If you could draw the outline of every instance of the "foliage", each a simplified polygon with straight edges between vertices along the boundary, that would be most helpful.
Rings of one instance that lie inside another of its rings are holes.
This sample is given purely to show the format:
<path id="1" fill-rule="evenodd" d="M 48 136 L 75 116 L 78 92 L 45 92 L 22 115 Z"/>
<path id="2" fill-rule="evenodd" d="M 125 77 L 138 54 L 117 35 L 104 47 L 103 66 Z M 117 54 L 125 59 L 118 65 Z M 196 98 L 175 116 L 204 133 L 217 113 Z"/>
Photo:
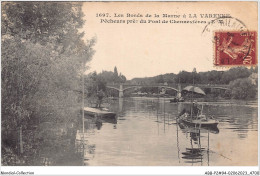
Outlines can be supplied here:
<path id="1" fill-rule="evenodd" d="M 114 68 L 114 74 L 113 72 L 114 80 L 115 82 L 118 77 L 118 73 L 116 65 Z"/>
<path id="2" fill-rule="evenodd" d="M 99 77 L 101 77 L 105 80 L 106 80 L 107 83 L 113 83 L 114 81 L 114 73 L 110 71 L 103 71 L 97 75 L 101 76 Z"/>
<path id="3" fill-rule="evenodd" d="M 125 76 L 120 73 L 117 79 L 117 82 L 121 83 L 125 83 L 127 79 L 126 78 Z"/>
<path id="4" fill-rule="evenodd" d="M 160 75 L 152 77 L 140 78 L 133 78 L 132 80 L 128 81 L 126 81 L 130 84 L 158 84 L 166 82 L 169 84 L 175 83 L 188 84 L 193 84 L 193 77 L 194 79 L 194 83 L 197 84 L 229 84 L 231 80 L 232 81 L 239 78 L 245 78 L 249 77 L 252 73 L 257 73 L 257 67 L 253 67 L 249 69 L 245 67 L 235 67 L 225 71 L 218 71 L 214 70 L 205 72 L 201 72 L 197 73 L 195 69 L 194 72 L 182 71 L 181 71 L 177 74 L 172 74 L 174 73 Z"/>
<path id="5" fill-rule="evenodd" d="M 175 82 L 182 83 L 186 83 L 193 84 L 193 82 L 195 83 L 199 83 L 200 81 L 200 77 L 198 73 L 196 71 L 194 72 L 181 71 L 176 77 L 175 80 Z"/>
<path id="6" fill-rule="evenodd" d="M 164 79 L 163 75 L 159 75 L 156 79 L 156 83 L 164 83 Z"/>
<path id="7" fill-rule="evenodd" d="M 219 71 L 213 70 L 212 71 L 204 72 L 200 72 L 199 75 L 200 79 L 200 83 L 205 84 L 221 84 L 222 82 L 222 76 L 224 72 L 223 71 Z"/>
<path id="8" fill-rule="evenodd" d="M 97 72 L 92 72 L 94 73 L 91 73 L 85 76 L 85 85 L 86 97 L 95 97 L 97 93 L 97 92 L 101 90 L 105 92 L 106 90 L 106 84 L 107 84 L 105 80 L 106 79 L 101 76 L 102 75 L 95 73 Z"/>
<path id="9" fill-rule="evenodd" d="M 175 83 L 175 79 L 176 75 L 173 73 L 169 73 L 165 74 L 152 77 L 138 78 L 133 78 L 132 80 L 126 81 L 130 84 L 141 84 L 145 85 L 158 84 L 158 83 L 161 84 L 166 83 L 164 82 L 171 83 Z"/>
<path id="10" fill-rule="evenodd" d="M 80 41 L 83 34 L 78 34 L 78 29 L 84 24 L 83 18 L 83 14 L 81 10 L 81 3 L 69 3 L 65 2 L 61 3 L 57 2 L 5 2 L 2 6 L 2 35 L 11 36 L 16 36 L 21 39 L 25 40 L 29 40 L 34 43 L 46 44 L 52 42 L 50 43 L 55 43 L 56 47 L 56 50 L 65 51 L 69 48 L 72 49 L 76 49 L 76 46 L 72 47 L 72 44 L 78 43 L 78 39 Z M 56 44 L 62 44 L 63 45 L 60 49 Z M 75 38 L 69 37 L 74 36 Z"/>
<path id="11" fill-rule="evenodd" d="M 255 97 L 257 93 L 256 88 L 256 84 L 255 86 L 250 78 L 240 78 L 230 82 L 229 86 L 231 90 L 231 96 L 236 99 L 242 99 L 255 98 Z"/>
<path id="12" fill-rule="evenodd" d="M 79 29 L 83 24 L 83 14 L 81 10 L 81 3 L 76 2 L 72 3 L 66 2 L 4 2 L 2 6 L 2 58 L 1 62 L 2 68 L 1 72 L 2 84 L 2 130 L 15 130 L 21 126 L 27 128 L 40 122 L 48 121 L 68 123 L 76 118 L 78 109 L 81 105 L 82 97 L 80 93 L 82 88 L 82 74 L 86 69 L 84 65 L 89 61 L 94 53 L 93 46 L 96 40 L 91 40 L 85 43 L 82 38 L 84 33 L 79 33 Z M 8 138 L 8 136 L 3 136 L 3 138 Z"/>
<path id="13" fill-rule="evenodd" d="M 116 65 L 114 68 L 113 78 L 112 76 L 113 79 L 112 80 L 113 83 L 124 83 L 126 81 L 126 77 L 120 73 L 119 75 L 118 72 Z M 102 71 L 102 75 L 107 76 L 105 74 L 107 73 L 103 72 Z"/>
<path id="14" fill-rule="evenodd" d="M 250 70 L 245 67 L 235 67 L 237 68 L 232 68 L 227 71 L 223 73 L 221 80 L 221 83 L 225 84 L 229 84 L 230 82 L 235 80 L 236 79 L 241 78 L 245 78 L 249 77 L 251 73 L 250 74 Z"/>
<path id="15" fill-rule="evenodd" d="M 114 72 L 108 71 L 103 71 L 97 75 L 99 76 L 106 81 L 106 83 L 110 84 L 119 83 L 125 83 L 126 81 L 126 77 L 120 73 L 118 75 L 117 69 L 115 66 Z"/>
<path id="16" fill-rule="evenodd" d="M 108 94 L 118 95 L 118 91 L 114 92 L 112 91 L 114 90 L 109 90 L 109 93 L 106 91 L 108 91 L 106 87 L 108 83 L 109 84 L 113 84 L 124 83 L 126 82 L 126 77 L 120 73 L 119 75 L 116 66 L 114 69 L 114 72 L 108 71 L 102 71 L 102 72 L 98 74 L 95 72 L 89 73 L 89 74 L 85 76 L 85 85 L 86 97 L 84 98 L 89 98 L 93 100 L 90 101 L 94 101 L 93 99 L 96 99 L 97 92 L 101 90 L 107 94 Z"/>
<path id="17" fill-rule="evenodd" d="M 181 71 L 176 75 L 172 73 L 170 74 L 158 75 L 158 76 L 142 78 L 133 78 L 132 80 L 126 81 L 130 84 L 139 84 L 143 85 L 162 84 L 166 82 L 169 84 L 181 83 L 183 87 L 193 83 L 193 78 L 195 84 L 219 85 L 220 84 L 228 85 L 235 80 L 240 79 L 249 78 L 254 86 L 252 87 L 257 87 L 258 83 L 257 75 L 258 71 L 258 67 L 252 67 L 249 69 L 245 67 L 235 67 L 225 71 L 218 71 L 214 70 L 205 72 L 201 72 L 197 73 L 195 68 L 193 72 Z M 257 90 L 256 88 L 250 90 L 248 95 L 239 95 L 238 90 L 243 89 L 244 84 L 237 84 L 237 86 L 243 86 L 241 87 L 233 88 L 233 95 L 230 94 L 230 91 L 225 91 L 205 89 L 207 94 L 212 94 L 209 96 L 217 96 L 239 98 L 245 97 L 243 98 L 253 97 Z M 146 92 L 155 92 L 142 87 L 141 91 Z M 173 92 L 168 94 L 174 94 Z"/>

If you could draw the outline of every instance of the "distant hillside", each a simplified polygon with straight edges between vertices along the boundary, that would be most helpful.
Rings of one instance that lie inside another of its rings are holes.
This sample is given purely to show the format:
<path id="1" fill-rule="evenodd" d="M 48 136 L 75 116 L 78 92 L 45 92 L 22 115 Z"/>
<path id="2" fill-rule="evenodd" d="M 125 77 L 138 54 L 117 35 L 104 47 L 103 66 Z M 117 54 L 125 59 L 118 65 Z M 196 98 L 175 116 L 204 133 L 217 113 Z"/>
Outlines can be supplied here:
<path id="1" fill-rule="evenodd" d="M 168 83 L 174 83 L 176 78 L 176 74 L 172 73 L 169 73 L 165 74 L 152 77 L 138 78 L 134 78 L 131 80 L 127 81 L 127 83 L 132 84 L 155 84 L 167 82 Z"/>
<path id="2" fill-rule="evenodd" d="M 154 84 L 163 83 L 167 82 L 169 84 L 174 83 L 178 83 L 178 82 L 186 84 L 192 84 L 193 82 L 193 78 L 196 84 L 229 84 L 230 82 L 240 78 L 247 78 L 253 73 L 257 73 L 258 69 L 257 67 L 252 67 L 249 69 L 245 67 L 236 67 L 230 69 L 226 71 L 218 71 L 214 70 L 205 72 L 194 72 L 180 71 L 178 74 L 170 73 L 159 75 L 152 77 L 138 78 L 134 78 L 131 80 L 127 81 L 127 83 L 132 84 Z"/>

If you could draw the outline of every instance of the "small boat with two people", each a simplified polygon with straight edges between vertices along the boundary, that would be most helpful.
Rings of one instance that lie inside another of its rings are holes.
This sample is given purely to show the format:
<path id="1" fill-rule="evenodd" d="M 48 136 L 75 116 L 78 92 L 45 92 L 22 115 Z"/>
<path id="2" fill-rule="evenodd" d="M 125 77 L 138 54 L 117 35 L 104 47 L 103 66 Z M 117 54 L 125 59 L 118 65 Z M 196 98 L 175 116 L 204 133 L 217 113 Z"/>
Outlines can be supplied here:
<path id="1" fill-rule="evenodd" d="M 170 103 L 184 102 L 184 98 L 182 97 L 175 97 L 171 99 L 170 98 Z"/>
<path id="2" fill-rule="evenodd" d="M 178 122 L 181 122 L 186 124 L 187 125 L 192 126 L 198 128 L 202 127 L 211 128 L 217 128 L 217 126 L 219 122 L 212 116 L 208 116 L 203 114 L 203 103 L 201 108 L 198 107 L 198 105 L 197 101 L 193 101 L 193 95 L 194 93 L 204 95 L 206 95 L 204 91 L 198 87 L 192 86 L 188 86 L 184 88 L 183 91 L 186 91 L 192 94 L 190 106 L 190 108 L 184 108 L 180 113 L 177 118 Z"/>
<path id="3" fill-rule="evenodd" d="M 205 127 L 212 128 L 217 128 L 218 122 L 217 120 L 212 117 L 213 116 L 208 117 L 205 115 L 191 116 L 190 114 L 186 113 L 182 114 L 184 115 L 179 116 L 178 120 L 180 121 L 178 122 L 182 122 L 190 126 L 199 127 L 203 127 L 201 128 Z"/>

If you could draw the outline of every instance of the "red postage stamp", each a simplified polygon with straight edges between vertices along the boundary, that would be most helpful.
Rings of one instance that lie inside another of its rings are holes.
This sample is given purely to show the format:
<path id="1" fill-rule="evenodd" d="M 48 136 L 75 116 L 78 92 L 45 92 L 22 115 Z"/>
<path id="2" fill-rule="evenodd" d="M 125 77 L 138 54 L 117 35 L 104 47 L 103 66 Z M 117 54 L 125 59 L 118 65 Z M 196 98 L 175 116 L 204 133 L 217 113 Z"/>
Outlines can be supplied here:
<path id="1" fill-rule="evenodd" d="M 249 66 L 253 66 L 257 64 L 257 50 L 256 46 L 257 34 L 256 32 L 244 32 L 244 33 L 232 31 L 223 31 L 219 32 L 214 32 L 215 45 L 214 47 L 215 51 L 214 64 L 217 66 L 237 66 L 242 65 Z"/>

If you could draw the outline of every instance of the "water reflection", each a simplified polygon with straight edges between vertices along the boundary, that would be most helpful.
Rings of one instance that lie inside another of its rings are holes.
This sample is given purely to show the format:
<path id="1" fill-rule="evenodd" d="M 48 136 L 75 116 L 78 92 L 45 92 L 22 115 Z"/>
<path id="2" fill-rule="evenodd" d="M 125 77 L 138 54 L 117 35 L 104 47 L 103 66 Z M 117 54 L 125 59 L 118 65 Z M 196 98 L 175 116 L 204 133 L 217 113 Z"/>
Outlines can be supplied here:
<path id="1" fill-rule="evenodd" d="M 105 124 L 113 124 L 113 129 L 117 129 L 117 117 L 113 117 L 105 116 L 107 117 L 93 116 L 85 115 L 84 118 L 84 126 L 81 127 L 84 129 L 77 130 L 75 143 L 75 147 L 76 153 L 77 153 L 81 156 L 82 160 L 82 165 L 86 165 L 85 166 L 89 165 L 88 161 L 93 159 L 95 156 L 95 154 L 96 144 L 93 144 L 89 142 L 88 137 L 89 135 L 93 135 L 95 134 L 95 130 L 101 130 L 104 123 Z"/>
<path id="2" fill-rule="evenodd" d="M 127 99 L 118 99 L 112 102 L 109 108 L 110 111 L 116 112 L 118 116 L 115 120 L 96 117 L 91 117 L 85 116 L 84 127 L 82 121 L 78 124 L 76 119 L 71 122 L 43 122 L 37 129 L 32 131 L 28 130 L 24 131 L 23 139 L 30 142 L 24 143 L 24 148 L 29 150 L 24 150 L 23 163 L 18 163 L 21 165 L 45 165 L 58 166 L 67 165 L 71 166 L 75 165 L 106 166 L 174 166 L 197 165 L 209 166 L 232 165 L 257 165 L 258 128 L 257 101 L 244 103 L 240 102 L 203 102 L 204 106 L 203 110 L 205 114 L 214 116 L 219 122 L 218 129 L 209 129 L 205 128 L 195 129 L 176 122 L 176 118 L 179 112 L 179 104 L 172 104 L 169 100 L 161 98 L 131 98 Z M 82 115 L 78 117 L 82 119 Z"/>
<path id="3" fill-rule="evenodd" d="M 247 152 L 246 148 L 243 148 L 239 140 L 243 139 L 244 141 L 257 144 L 257 141 L 251 141 L 252 135 L 257 135 L 257 107 L 251 106 L 240 104 L 220 102 L 214 103 L 204 103 L 204 113 L 207 115 L 212 115 L 219 120 L 218 128 L 214 129 L 210 128 L 205 128 L 195 129 L 180 123 L 176 123 L 176 118 L 179 111 L 179 104 L 170 104 L 169 100 L 160 98 L 137 98 L 135 99 L 119 99 L 111 104 L 109 110 L 118 113 L 117 123 L 102 120 L 100 128 L 96 123 L 90 121 L 85 129 L 86 141 L 83 158 L 84 164 L 94 166 L 98 165 L 103 166 L 111 165 L 130 166 L 135 165 L 139 166 L 152 165 L 201 165 L 205 166 L 212 165 L 227 165 L 246 164 L 241 158 L 248 158 L 246 163 L 254 163 L 258 160 L 250 156 L 240 155 Z M 230 142 L 238 144 L 230 146 Z M 243 136 L 240 134 L 248 134 Z"/>
<path id="4" fill-rule="evenodd" d="M 95 148 L 96 148 L 95 144 L 90 144 L 88 140 L 87 139 L 87 132 L 83 132 L 79 130 L 78 130 L 76 134 L 75 147 L 76 153 L 78 153 L 81 157 L 82 161 L 82 165 L 89 165 L 88 162 L 89 160 L 94 158 L 95 152 Z"/>
<path id="5" fill-rule="evenodd" d="M 81 164 L 81 161 L 79 160 L 79 156 L 75 151 L 74 144 L 76 131 L 74 131 L 75 127 L 75 123 L 71 122 L 64 123 L 48 122 L 42 122 L 36 130 L 34 130 L 32 136 L 29 130 L 25 132 L 23 137 L 27 143 L 23 146 L 29 151 L 24 151 L 24 155 L 23 158 L 25 162 L 21 165 L 51 166 L 57 166 L 70 165 L 72 166 Z M 30 142 L 27 141 L 30 140 Z"/>
<path id="6" fill-rule="evenodd" d="M 84 118 L 85 123 L 84 124 L 84 128 L 87 129 L 94 129 L 101 130 L 101 128 L 104 122 L 105 123 L 117 124 L 118 117 L 110 116 L 112 117 L 106 116 L 107 117 L 97 116 L 93 116 L 85 115 Z"/>
<path id="7" fill-rule="evenodd" d="M 209 134 L 210 132 L 215 134 L 219 133 L 219 130 L 216 128 L 211 129 L 209 128 L 197 128 L 186 126 L 185 124 L 179 123 L 178 124 L 178 125 L 182 131 L 184 133 L 188 134 L 190 142 L 190 145 L 186 147 L 184 152 L 182 152 L 182 159 L 186 160 L 185 161 L 185 163 L 191 163 L 192 165 L 196 163 L 201 163 L 199 164 L 203 165 L 203 161 L 207 160 L 206 161 L 208 166 L 209 166 L 209 160 L 210 162 L 209 155 L 209 150 L 210 152 L 209 143 L 209 139 L 210 135 Z M 202 144 L 201 142 L 201 138 L 206 136 L 204 136 L 201 134 L 203 133 L 207 134 L 207 144 Z M 177 133 L 178 135 L 178 127 L 177 129 Z M 177 135 L 177 140 L 178 140 L 178 136 Z M 179 153 L 179 148 L 178 151 Z"/>
<path id="8" fill-rule="evenodd" d="M 258 120 L 257 115 L 257 101 L 252 101 L 246 102 L 236 101 L 230 102 L 232 101 L 220 101 L 218 102 L 201 102 L 198 104 L 202 105 L 203 103 L 204 111 L 205 115 L 215 117 L 221 123 L 221 127 L 219 128 L 229 129 L 236 133 L 240 139 L 242 139 L 246 138 L 249 131 L 253 131 L 257 129 Z M 178 111 L 184 107 L 182 106 L 186 106 L 189 104 L 187 103 L 179 103 L 178 106 Z"/>

